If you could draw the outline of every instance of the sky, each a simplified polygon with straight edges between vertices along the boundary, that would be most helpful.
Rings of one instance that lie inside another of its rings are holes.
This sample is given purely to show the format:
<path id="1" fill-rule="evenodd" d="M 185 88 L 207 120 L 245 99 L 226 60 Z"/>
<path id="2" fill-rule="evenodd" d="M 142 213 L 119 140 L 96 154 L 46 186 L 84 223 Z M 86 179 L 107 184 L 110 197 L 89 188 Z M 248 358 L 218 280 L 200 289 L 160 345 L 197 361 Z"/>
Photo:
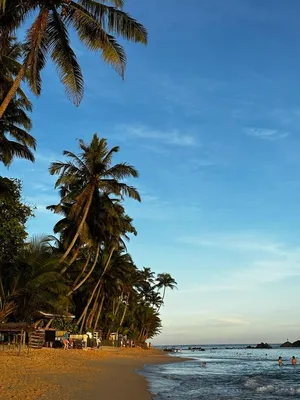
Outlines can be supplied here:
<path id="1" fill-rule="evenodd" d="M 152 341 L 157 344 L 257 343 L 263 341 L 277 343 L 300 338 L 300 89 L 300 4 L 298 0 L 188 0 L 179 8 L 173 0 L 155 0 L 149 1 L 127 0 L 125 9 L 146 26 L 149 32 L 149 46 L 124 43 L 129 61 L 124 82 L 110 66 L 104 65 L 99 55 L 90 53 L 72 35 L 72 42 L 85 76 L 85 96 L 79 108 L 70 103 L 50 61 L 43 73 L 43 90 L 40 98 L 33 98 L 34 108 L 32 133 L 38 141 L 35 164 L 17 159 L 8 170 L 0 165 L 0 175 L 22 178 L 25 201 L 36 206 L 36 217 L 27 224 L 30 234 L 50 234 L 57 218 L 44 208 L 59 201 L 54 186 L 55 179 L 47 173 L 50 162 L 64 159 L 61 152 L 66 149 L 77 152 L 77 138 L 89 141 L 94 133 L 106 138 L 110 146 L 119 145 L 121 149 L 116 161 L 126 161 L 136 166 L 140 172 L 140 179 L 134 182 L 143 197 L 141 205 L 129 200 L 126 204 L 128 212 L 134 219 L 139 235 L 129 243 L 129 250 L 138 267 L 150 267 L 157 273 L 170 272 L 178 283 L 178 290 L 168 291 L 162 311 L 163 333 Z"/>

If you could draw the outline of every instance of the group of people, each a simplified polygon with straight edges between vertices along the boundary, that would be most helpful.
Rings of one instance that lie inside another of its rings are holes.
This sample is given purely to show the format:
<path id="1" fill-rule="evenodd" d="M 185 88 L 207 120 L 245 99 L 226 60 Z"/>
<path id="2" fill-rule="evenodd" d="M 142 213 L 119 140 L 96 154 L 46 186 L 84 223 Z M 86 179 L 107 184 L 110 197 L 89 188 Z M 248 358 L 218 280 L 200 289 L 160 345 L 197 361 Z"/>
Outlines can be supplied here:
<path id="1" fill-rule="evenodd" d="M 73 348 L 74 343 L 70 336 L 71 332 L 70 331 L 66 331 L 62 338 L 63 348 L 66 350 L 70 348 Z M 87 348 L 88 342 L 88 338 L 92 339 L 93 337 L 92 333 L 88 332 L 80 336 L 82 337 L 81 340 L 82 348 Z M 98 349 L 101 345 L 101 337 L 97 337 L 95 338 L 96 346 Z"/>
<path id="2" fill-rule="evenodd" d="M 296 360 L 295 356 L 293 356 L 291 362 L 293 366 L 296 366 L 297 364 L 297 358 Z M 278 365 L 281 366 L 283 365 L 283 360 L 281 356 L 278 358 Z"/>

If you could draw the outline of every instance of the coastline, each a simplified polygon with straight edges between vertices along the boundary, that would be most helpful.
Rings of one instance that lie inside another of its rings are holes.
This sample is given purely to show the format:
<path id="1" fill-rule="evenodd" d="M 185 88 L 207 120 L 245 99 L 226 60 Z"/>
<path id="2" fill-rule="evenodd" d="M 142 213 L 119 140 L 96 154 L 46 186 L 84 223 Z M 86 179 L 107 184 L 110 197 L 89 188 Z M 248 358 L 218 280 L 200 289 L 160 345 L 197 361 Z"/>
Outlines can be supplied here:
<path id="1" fill-rule="evenodd" d="M 154 397 L 149 390 L 147 380 L 136 370 L 142 370 L 145 365 L 182 362 L 188 360 L 183 358 L 170 356 L 157 349 L 144 350 L 140 349 L 114 348 L 105 348 L 98 350 L 64 350 L 44 348 L 40 350 L 31 351 L 29 357 L 25 351 L 18 356 L 17 351 L 0 351 L 0 372 L 1 376 L 0 389 L 0 399 L 25 400 L 55 400 L 60 397 L 66 400 L 96 400 L 100 398 L 104 400 L 150 400 Z"/>

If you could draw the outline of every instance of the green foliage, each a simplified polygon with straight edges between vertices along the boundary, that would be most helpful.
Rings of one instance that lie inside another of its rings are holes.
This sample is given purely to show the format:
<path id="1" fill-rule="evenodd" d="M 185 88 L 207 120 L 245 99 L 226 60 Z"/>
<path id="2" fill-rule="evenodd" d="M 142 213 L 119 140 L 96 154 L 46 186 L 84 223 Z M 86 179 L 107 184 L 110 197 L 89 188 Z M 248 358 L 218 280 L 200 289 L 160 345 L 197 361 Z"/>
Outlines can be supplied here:
<path id="1" fill-rule="evenodd" d="M 55 0 L 5 0 L 5 7 L 2 0 L 0 4 L 0 34 L 10 33 L 15 30 L 22 27 L 34 11 L 36 17 L 26 34 L 24 61 L 27 70 L 29 85 L 35 94 L 41 94 L 41 71 L 45 66 L 48 55 L 52 58 L 68 96 L 78 106 L 83 96 L 84 86 L 82 72 L 75 53 L 70 45 L 69 32 L 70 28 L 76 32 L 81 42 L 90 50 L 99 52 L 105 62 L 113 66 L 123 78 L 126 65 L 126 55 L 124 49 L 117 41 L 115 36 L 121 37 L 132 42 L 147 43 L 147 31 L 143 26 L 123 10 L 123 1 L 119 0 L 104 1 L 82 0 L 67 1 Z"/>
<path id="2" fill-rule="evenodd" d="M 79 331 L 79 329 L 77 325 L 71 320 L 67 318 L 58 318 L 54 320 L 53 323 L 52 327 L 58 330 L 63 331 L 69 331 L 74 334 L 77 334 Z"/>
<path id="3" fill-rule="evenodd" d="M 167 273 L 156 275 L 149 267 L 139 269 L 126 249 L 125 242 L 132 233 L 136 234 L 132 219 L 126 214 L 124 199 L 128 196 L 140 201 L 139 195 L 136 189 L 123 182 L 123 178 L 138 177 L 138 172 L 134 167 L 126 163 L 113 164 L 113 156 L 120 148 L 109 149 L 105 139 L 99 139 L 95 134 L 90 144 L 79 141 L 81 152 L 76 155 L 68 151 L 63 152 L 70 161 L 52 163 L 49 171 L 59 175 L 56 185 L 60 189 L 61 203 L 48 208 L 64 217 L 53 227 L 59 237 L 32 238 L 30 242 L 25 243 L 26 233 L 24 226 L 27 220 L 32 214 L 30 208 L 21 203 L 21 187 L 19 182 L 1 178 L 0 183 L 2 190 L 0 213 L 1 221 L 5 221 L 0 231 L 0 238 L 6 239 L 3 255 L 12 254 L 9 262 L 5 259 L 0 270 L 0 321 L 33 321 L 40 316 L 41 312 L 64 316 L 54 320 L 54 328 L 73 332 L 100 331 L 103 339 L 108 339 L 112 333 L 127 335 L 128 339 L 142 343 L 160 333 L 162 324 L 159 314 L 166 288 L 176 288 L 176 281 Z M 69 268 L 65 269 L 65 261 L 61 261 L 67 248 L 71 249 L 66 261 Z M 75 321 L 70 320 L 69 313 L 75 314 Z M 11 229 L 9 235 L 5 234 L 4 227 Z M 164 289 L 162 297 L 159 290 Z"/>
<path id="4" fill-rule="evenodd" d="M 24 248 L 24 243 L 27 236 L 25 225 L 28 219 L 33 216 L 32 209 L 21 201 L 21 182 L 16 179 L 11 179 L 0 177 L 0 267 L 5 263 L 14 263 Z"/>
<path id="5" fill-rule="evenodd" d="M 32 152 L 36 147 L 35 139 L 28 133 L 32 126 L 31 120 L 27 113 L 33 109 L 30 102 L 23 91 L 19 89 L 14 96 L 8 106 L 3 116 L 0 120 L 0 161 L 6 166 L 10 165 L 14 157 L 24 158 L 34 162 L 34 157 Z M 3 35 L 0 39 L 0 102 L 4 99 L 11 85 L 21 66 L 20 62 L 23 49 L 23 46 L 10 36 Z"/>

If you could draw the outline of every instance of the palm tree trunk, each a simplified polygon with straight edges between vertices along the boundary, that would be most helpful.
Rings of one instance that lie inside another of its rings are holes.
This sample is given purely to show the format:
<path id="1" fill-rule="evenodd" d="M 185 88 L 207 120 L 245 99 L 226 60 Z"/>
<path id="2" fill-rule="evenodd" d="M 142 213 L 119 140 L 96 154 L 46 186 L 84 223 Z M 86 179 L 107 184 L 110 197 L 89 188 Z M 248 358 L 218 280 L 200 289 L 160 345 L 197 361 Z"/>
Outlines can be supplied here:
<path id="1" fill-rule="evenodd" d="M 60 260 L 60 263 L 64 262 L 64 261 L 74 246 L 80 234 L 87 217 L 89 211 L 93 196 L 94 191 L 94 187 L 92 187 L 92 188 L 87 201 L 82 219 L 78 227 L 76 234 L 75 234 L 73 239 L 63 255 Z M 68 268 L 70 266 L 70 262 L 68 265 L 64 268 Z"/>
<path id="2" fill-rule="evenodd" d="M 27 58 L 24 63 L 19 70 L 19 71 L 11 87 L 2 102 L 0 106 L 0 119 L 2 118 L 10 102 L 15 95 L 17 91 L 20 86 L 23 79 L 25 75 L 26 69 L 28 65 L 28 58 Z"/>
<path id="3" fill-rule="evenodd" d="M 116 316 L 120 307 L 121 303 L 123 299 L 123 290 L 121 294 L 119 297 L 119 299 L 116 306 L 116 310 L 115 308 L 113 315 L 114 313 L 114 317 Z"/>
<path id="4" fill-rule="evenodd" d="M 84 324 L 84 323 L 88 309 L 91 303 L 98 288 L 100 284 L 101 281 L 100 278 L 94 288 L 92 293 L 84 310 L 78 321 L 77 320 L 77 325 L 79 325 L 82 320 L 82 325 L 80 331 L 81 334 Z"/>
<path id="5" fill-rule="evenodd" d="M 106 272 L 109 266 L 114 250 L 115 250 L 113 246 L 110 252 L 107 260 L 103 271 L 101 277 L 103 277 L 103 276 Z"/>
<path id="6" fill-rule="evenodd" d="M 2 281 L 2 277 L 0 275 L 0 298 L 2 298 L 2 300 L 4 303 L 6 298 L 5 294 Z"/>
<path id="7" fill-rule="evenodd" d="M 101 313 L 102 310 L 105 297 L 105 294 L 103 293 L 100 305 L 98 311 L 95 322 L 93 330 L 95 333 L 98 324 Z"/>
<path id="8" fill-rule="evenodd" d="M 76 286 L 78 282 L 84 274 L 86 270 L 87 266 L 89 263 L 91 256 L 91 254 L 89 254 L 87 258 L 86 262 L 82 270 L 78 276 L 77 277 L 73 285 L 74 288 Z"/>
<path id="9" fill-rule="evenodd" d="M 129 297 L 130 295 L 128 291 L 127 295 L 126 302 L 123 313 L 119 326 L 119 328 L 122 327 L 127 311 L 128 307 Z"/>
<path id="10" fill-rule="evenodd" d="M 99 297 L 101 292 L 101 289 L 102 285 L 100 285 L 97 291 L 96 297 L 92 308 L 90 312 L 86 321 L 86 325 L 87 327 L 91 327 L 94 319 L 95 314 L 97 309 Z"/>
<path id="11" fill-rule="evenodd" d="M 100 248 L 100 243 L 99 241 L 97 247 L 96 252 L 95 259 L 93 264 L 90 270 L 84 278 L 67 294 L 67 298 L 68 297 L 82 286 L 92 273 L 95 267 L 98 260 Z"/>
<path id="12" fill-rule="evenodd" d="M 165 296 L 166 290 L 166 286 L 164 286 L 163 294 L 162 298 L 161 303 L 157 311 L 159 312 L 162 305 L 163 305 L 163 301 Z"/>
<path id="13" fill-rule="evenodd" d="M 75 252 L 71 260 L 70 261 L 69 265 L 65 266 L 61 271 L 61 274 L 64 274 L 69 266 L 71 266 L 75 261 L 77 257 L 80 250 L 80 246 L 79 245 Z"/>

